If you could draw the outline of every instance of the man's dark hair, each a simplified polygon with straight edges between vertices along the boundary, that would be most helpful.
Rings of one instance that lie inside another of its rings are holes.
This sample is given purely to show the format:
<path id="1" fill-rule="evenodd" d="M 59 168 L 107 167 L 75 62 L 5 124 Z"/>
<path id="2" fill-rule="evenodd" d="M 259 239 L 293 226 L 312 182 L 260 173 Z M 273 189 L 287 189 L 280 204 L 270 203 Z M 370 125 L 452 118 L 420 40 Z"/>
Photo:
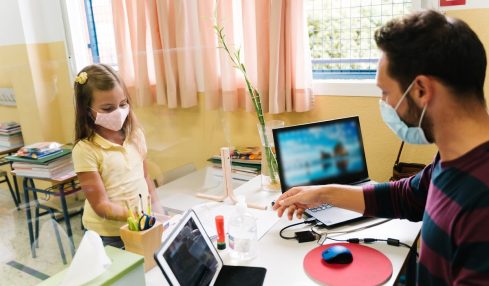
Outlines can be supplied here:
<path id="1" fill-rule="evenodd" d="M 378 47 L 386 54 L 388 61 L 388 74 L 399 82 L 404 91 L 417 75 L 433 76 L 452 89 L 454 96 L 460 99 L 468 99 L 469 96 L 485 105 L 485 101 L 483 88 L 487 63 L 484 47 L 474 31 L 462 20 L 450 18 L 438 12 L 431 10 L 425 10 L 392 20 L 380 28 L 375 33 L 375 40 Z"/>

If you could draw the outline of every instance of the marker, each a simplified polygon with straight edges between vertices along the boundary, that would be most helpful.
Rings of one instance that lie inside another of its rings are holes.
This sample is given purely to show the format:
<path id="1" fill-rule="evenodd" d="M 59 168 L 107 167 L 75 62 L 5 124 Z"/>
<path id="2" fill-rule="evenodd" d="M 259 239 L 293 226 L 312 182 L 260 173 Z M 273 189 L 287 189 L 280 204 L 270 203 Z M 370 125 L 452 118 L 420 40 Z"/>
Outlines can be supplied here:
<path id="1" fill-rule="evenodd" d="M 149 194 L 147 197 L 147 205 L 148 203 L 147 208 L 148 206 L 147 214 L 150 215 L 152 214 L 151 207 L 151 197 Z"/>
<path id="2" fill-rule="evenodd" d="M 225 238 L 224 227 L 224 217 L 221 215 L 219 215 L 215 217 L 215 220 L 218 237 L 217 242 L 217 248 L 218 250 L 222 250 L 226 248 Z"/>

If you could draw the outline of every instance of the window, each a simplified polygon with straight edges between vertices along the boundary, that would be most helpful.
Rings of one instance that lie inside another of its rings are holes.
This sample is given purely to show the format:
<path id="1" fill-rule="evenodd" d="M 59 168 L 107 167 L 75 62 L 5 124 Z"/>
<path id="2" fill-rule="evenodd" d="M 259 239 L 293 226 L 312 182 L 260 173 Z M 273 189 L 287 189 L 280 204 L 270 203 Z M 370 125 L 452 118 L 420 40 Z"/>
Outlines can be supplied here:
<path id="1" fill-rule="evenodd" d="M 408 13 L 421 7 L 421 0 L 305 0 L 305 9 L 307 16 L 314 83 L 313 89 L 315 94 L 322 95 L 328 94 L 335 95 L 379 95 L 378 89 L 373 85 L 379 53 L 373 39 L 374 31 L 383 24 L 391 19 Z M 113 26 L 111 0 L 78 0 L 74 1 L 61 1 L 66 7 L 65 13 L 69 21 L 71 35 L 77 35 L 71 38 L 72 44 L 71 63 L 73 72 L 92 62 L 102 62 L 110 64 L 117 69 L 118 65 Z"/>
<path id="2" fill-rule="evenodd" d="M 77 0 L 75 1 L 60 1 L 61 4 L 68 49 L 70 70 L 73 76 L 82 68 L 87 65 L 94 63 L 105 63 L 110 65 L 117 69 L 118 65 L 113 26 L 111 0 Z"/>
<path id="3" fill-rule="evenodd" d="M 408 0 L 307 0 L 305 9 L 307 14 L 313 74 L 313 79 L 374 79 L 379 53 L 373 38 L 375 30 L 392 18 L 411 12 L 416 1 Z"/>
<path id="4" fill-rule="evenodd" d="M 91 52 L 93 62 L 98 63 L 103 62 L 117 68 L 117 61 L 115 43 L 112 14 L 111 0 L 99 0 L 95 1 L 89 0 L 85 0 L 85 7 L 89 37 L 90 41 L 88 46 Z"/>

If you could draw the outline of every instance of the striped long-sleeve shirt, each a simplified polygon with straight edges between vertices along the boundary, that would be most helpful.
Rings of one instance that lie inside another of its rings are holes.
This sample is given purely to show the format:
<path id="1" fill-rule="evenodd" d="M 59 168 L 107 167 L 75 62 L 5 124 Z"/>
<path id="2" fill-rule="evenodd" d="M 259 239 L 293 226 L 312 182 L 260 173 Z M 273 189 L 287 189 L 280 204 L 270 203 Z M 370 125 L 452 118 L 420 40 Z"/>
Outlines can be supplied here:
<path id="1" fill-rule="evenodd" d="M 489 141 L 452 161 L 441 162 L 439 155 L 422 171 L 413 177 L 394 182 L 380 184 L 364 187 L 364 195 L 366 207 L 365 215 L 371 216 L 397 218 L 404 218 L 413 221 L 423 221 L 422 229 L 417 281 L 418 285 L 489 285 Z"/>

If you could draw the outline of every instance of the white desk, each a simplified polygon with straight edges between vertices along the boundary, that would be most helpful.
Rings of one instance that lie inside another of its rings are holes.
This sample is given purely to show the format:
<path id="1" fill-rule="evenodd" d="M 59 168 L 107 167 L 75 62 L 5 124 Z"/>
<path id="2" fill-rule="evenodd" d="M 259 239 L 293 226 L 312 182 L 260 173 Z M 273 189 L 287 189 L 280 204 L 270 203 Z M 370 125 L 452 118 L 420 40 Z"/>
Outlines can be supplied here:
<path id="1" fill-rule="evenodd" d="M 169 211 L 175 213 L 181 213 L 190 208 L 199 204 L 210 202 L 210 200 L 203 199 L 196 196 L 197 193 L 204 193 L 212 195 L 222 195 L 224 192 L 224 184 L 222 178 L 215 176 L 215 172 L 209 168 L 204 168 L 175 180 L 157 188 L 159 198 L 163 207 Z M 237 195 L 246 195 L 246 203 L 258 203 L 264 206 L 270 206 L 270 202 L 279 196 L 279 193 L 275 193 L 259 191 L 261 184 L 258 176 L 255 179 L 246 183 L 245 188 L 240 187 L 246 181 L 233 180 L 234 193 Z"/>
<path id="2" fill-rule="evenodd" d="M 303 258 L 309 251 L 318 246 L 316 242 L 299 243 L 295 240 L 285 240 L 279 237 L 279 232 L 283 227 L 292 223 L 283 217 L 258 241 L 259 255 L 252 260 L 240 264 L 244 265 L 265 267 L 267 270 L 264 285 L 318 285 L 303 271 Z M 183 211 L 197 204 L 208 202 L 209 201 L 195 197 L 196 192 L 206 192 L 210 194 L 223 194 L 223 185 L 218 178 L 206 176 L 206 168 L 183 177 L 158 188 L 157 190 L 164 207 L 174 211 Z M 406 220 L 392 220 L 377 226 L 353 233 L 334 237 L 338 239 L 344 239 L 352 237 L 362 238 L 367 237 L 383 239 L 392 238 L 398 239 L 402 242 L 411 245 L 415 243 L 421 227 L 421 223 L 413 223 Z M 391 260 L 393 268 L 393 274 L 386 285 L 391 285 L 395 282 L 402 267 L 410 251 L 405 247 L 388 246 L 384 241 L 367 245 L 382 252 Z M 245 194 L 248 202 L 267 204 L 280 195 L 276 193 L 271 193 L 259 190 L 261 184 L 258 177 L 245 184 L 234 182 L 235 185 L 242 185 L 236 189 L 236 194 Z M 159 268 L 156 267 L 146 273 L 146 285 L 168 285 Z M 220 253 L 225 264 L 238 264 L 230 260 L 226 251 Z M 372 221 L 355 224 L 355 228 L 361 225 L 373 223 Z M 292 229 L 289 234 L 298 230 Z M 334 242 L 327 239 L 326 243 Z M 352 228 L 351 225 L 342 228 Z M 342 229 L 335 229 L 331 231 L 337 231 Z"/>

